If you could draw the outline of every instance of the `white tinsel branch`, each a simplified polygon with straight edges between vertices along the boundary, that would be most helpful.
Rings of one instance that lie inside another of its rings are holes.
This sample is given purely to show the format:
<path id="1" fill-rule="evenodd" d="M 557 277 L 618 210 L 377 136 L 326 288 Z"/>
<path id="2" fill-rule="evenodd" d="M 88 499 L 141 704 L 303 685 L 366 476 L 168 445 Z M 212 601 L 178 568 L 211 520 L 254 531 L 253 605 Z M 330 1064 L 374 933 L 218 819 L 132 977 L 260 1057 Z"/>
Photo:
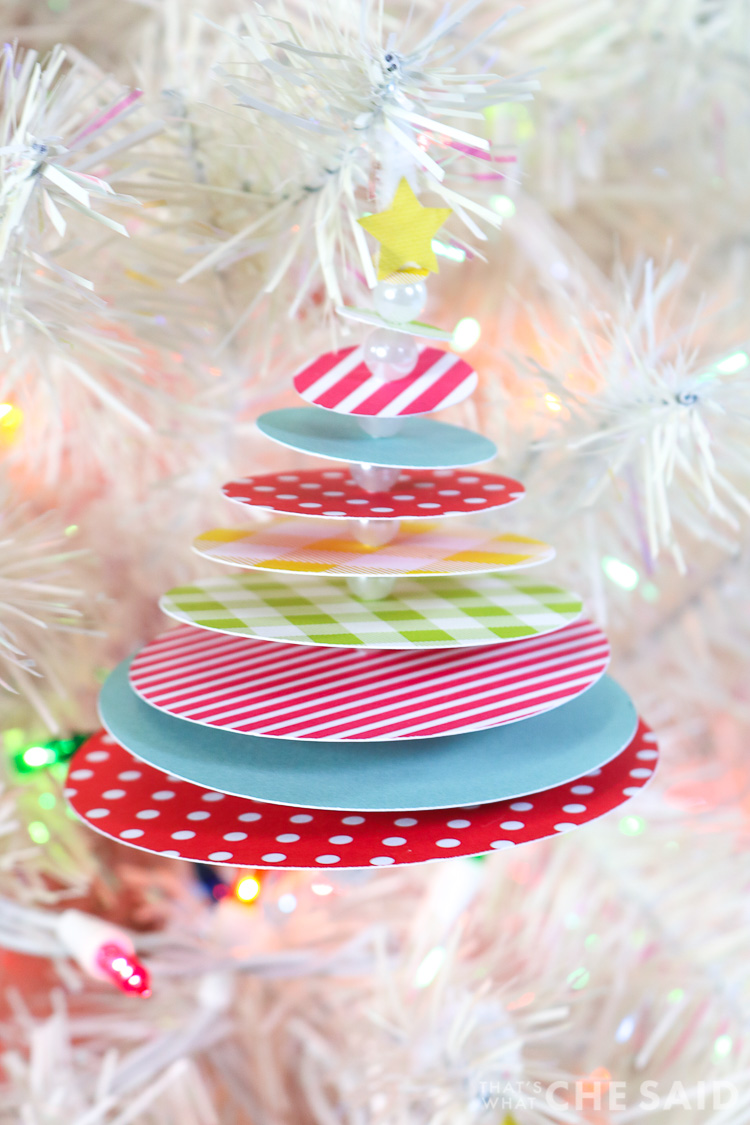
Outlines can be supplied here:
<path id="1" fill-rule="evenodd" d="M 57 723 L 46 702 L 39 681 L 48 680 L 47 689 L 61 690 L 59 675 L 67 638 L 71 633 L 87 631 L 80 606 L 85 594 L 69 584 L 69 564 L 86 552 L 72 550 L 56 516 L 50 512 L 35 516 L 28 504 L 13 503 L 6 484 L 0 514 L 0 688 L 6 691 L 25 694 L 51 729 L 56 729 Z"/>
<path id="2" fill-rule="evenodd" d="M 203 255 L 182 277 L 183 282 L 210 268 L 225 268 L 241 254 L 251 252 L 253 240 L 272 238 L 278 255 L 264 289 L 273 292 L 297 258 L 304 258 L 302 289 L 308 294 L 320 275 L 333 304 L 343 303 L 343 291 L 363 280 L 371 288 L 376 280 L 366 239 L 355 219 L 365 210 L 386 206 L 403 175 L 417 188 L 429 190 L 450 207 L 470 238 L 485 241 L 482 224 L 497 227 L 501 220 L 481 199 L 478 185 L 502 180 L 507 156 L 494 156 L 485 135 L 484 110 L 502 102 L 527 98 L 536 84 L 527 77 L 507 79 L 489 70 L 463 73 L 465 59 L 483 60 L 486 47 L 511 13 L 503 14 L 478 33 L 461 34 L 466 22 L 484 0 L 469 0 L 426 24 L 427 11 L 414 11 L 421 33 L 392 31 L 382 9 L 363 2 L 356 9 L 338 8 L 322 15 L 309 10 L 306 20 L 290 20 L 281 4 L 278 16 L 263 10 L 245 15 L 243 32 L 232 36 L 242 59 L 216 67 L 227 87 L 241 105 L 254 112 L 246 127 L 248 152 L 261 146 L 265 163 L 256 165 L 249 220 Z M 304 259 L 305 248 L 314 243 L 315 259 Z M 466 245 L 456 234 L 455 244 Z"/>
<path id="3" fill-rule="evenodd" d="M 675 513 L 699 539 L 709 535 L 710 521 L 717 518 L 735 532 L 739 531 L 738 513 L 750 516 L 750 460 L 744 452 L 750 421 L 750 383 L 746 352 L 705 356 L 697 341 L 707 328 L 697 320 L 675 329 L 672 323 L 676 292 L 686 273 L 680 262 L 659 275 L 650 260 L 632 280 L 623 279 L 621 303 L 613 311 L 583 312 L 572 318 L 580 346 L 578 356 L 565 355 L 559 364 L 568 375 L 554 375 L 534 362 L 534 368 L 543 375 L 564 414 L 564 445 L 586 459 L 588 481 L 582 502 L 593 505 L 618 481 L 633 494 L 634 507 L 642 513 L 642 529 L 651 562 L 666 547 L 684 570 L 684 557 L 675 532 Z"/>

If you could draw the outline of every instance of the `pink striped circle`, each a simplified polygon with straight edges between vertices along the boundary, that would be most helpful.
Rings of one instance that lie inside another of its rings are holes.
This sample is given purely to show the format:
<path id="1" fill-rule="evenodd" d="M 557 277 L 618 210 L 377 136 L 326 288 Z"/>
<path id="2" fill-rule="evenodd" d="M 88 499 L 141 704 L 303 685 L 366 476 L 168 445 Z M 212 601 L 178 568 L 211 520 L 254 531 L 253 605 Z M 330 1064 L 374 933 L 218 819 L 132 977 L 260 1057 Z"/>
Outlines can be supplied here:
<path id="1" fill-rule="evenodd" d="M 179 718 L 236 732 L 288 739 L 339 741 L 362 741 L 423 738 L 488 728 L 524 719 L 564 704 L 592 686 L 604 674 L 610 655 L 608 640 L 592 622 L 579 621 L 548 636 L 477 648 L 408 652 L 291 646 L 211 632 L 186 625 L 158 636 L 137 655 L 130 669 L 131 686 L 148 703 Z"/>
<path id="2" fill-rule="evenodd" d="M 459 403 L 474 392 L 478 376 L 465 360 L 453 353 L 429 347 L 423 349 L 413 370 L 401 379 L 386 382 L 376 377 L 366 365 L 362 345 L 320 355 L 313 363 L 307 365 L 294 376 L 294 386 L 304 400 L 322 408 L 344 414 L 374 417 L 393 417 L 431 413 Z"/>

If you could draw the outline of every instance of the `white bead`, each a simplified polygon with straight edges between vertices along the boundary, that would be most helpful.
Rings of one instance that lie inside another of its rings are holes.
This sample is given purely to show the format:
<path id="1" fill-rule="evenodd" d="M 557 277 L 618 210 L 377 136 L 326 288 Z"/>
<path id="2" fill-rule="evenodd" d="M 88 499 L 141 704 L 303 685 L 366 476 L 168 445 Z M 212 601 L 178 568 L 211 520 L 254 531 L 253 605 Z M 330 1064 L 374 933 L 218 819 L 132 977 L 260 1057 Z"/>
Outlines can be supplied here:
<path id="1" fill-rule="evenodd" d="M 376 377 L 386 382 L 404 378 L 414 367 L 420 354 L 414 338 L 403 333 L 387 329 L 376 329 L 366 339 L 363 346 L 365 363 Z"/>
<path id="2" fill-rule="evenodd" d="M 363 545 L 372 548 L 383 546 L 392 540 L 400 530 L 400 520 L 385 520 L 361 519 L 356 521 L 353 528 L 355 538 Z"/>
<path id="3" fill-rule="evenodd" d="M 366 601 L 381 600 L 389 596 L 395 584 L 395 578 L 388 576 L 357 575 L 346 579 L 349 590 L 355 597 Z"/>
<path id="4" fill-rule="evenodd" d="M 388 281 L 379 282 L 372 293 L 376 311 L 387 321 L 400 324 L 406 323 L 416 318 L 424 309 L 427 297 L 426 285 L 419 279 L 402 284 L 398 284 Z"/>
<path id="5" fill-rule="evenodd" d="M 404 421 L 404 417 L 372 417 L 361 415 L 354 415 L 355 418 L 361 429 L 369 436 L 375 438 L 391 437 L 398 433 L 403 427 Z"/>
<path id="6" fill-rule="evenodd" d="M 377 466 L 366 464 L 352 463 L 349 468 L 351 478 L 367 492 L 373 492 L 388 491 L 393 485 L 401 474 L 401 468 L 386 466 Z"/>

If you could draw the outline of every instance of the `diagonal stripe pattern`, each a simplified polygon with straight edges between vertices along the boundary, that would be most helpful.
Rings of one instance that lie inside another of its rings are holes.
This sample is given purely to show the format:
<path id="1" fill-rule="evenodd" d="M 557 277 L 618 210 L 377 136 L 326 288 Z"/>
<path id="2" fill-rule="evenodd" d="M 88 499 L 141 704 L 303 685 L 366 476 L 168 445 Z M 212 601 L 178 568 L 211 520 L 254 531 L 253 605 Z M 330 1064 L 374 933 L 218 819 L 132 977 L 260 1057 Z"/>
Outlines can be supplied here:
<path id="1" fill-rule="evenodd" d="M 224 729 L 279 738 L 365 741 L 417 738 L 479 730 L 521 720 L 563 704 L 589 688 L 604 673 L 609 659 L 609 643 L 593 623 L 584 620 L 545 637 L 483 648 L 415 653 L 302 648 L 219 634 L 184 625 L 155 639 L 138 654 L 130 669 L 131 686 L 146 702 L 179 718 Z"/>
<path id="2" fill-rule="evenodd" d="M 461 402 L 476 390 L 477 374 L 461 356 L 435 348 L 423 348 L 411 372 L 398 380 L 386 381 L 376 378 L 365 362 L 363 346 L 357 346 L 323 354 L 299 371 L 294 378 L 294 386 L 304 400 L 322 408 L 338 413 L 374 417 L 393 417 L 422 414 L 441 410 Z"/>

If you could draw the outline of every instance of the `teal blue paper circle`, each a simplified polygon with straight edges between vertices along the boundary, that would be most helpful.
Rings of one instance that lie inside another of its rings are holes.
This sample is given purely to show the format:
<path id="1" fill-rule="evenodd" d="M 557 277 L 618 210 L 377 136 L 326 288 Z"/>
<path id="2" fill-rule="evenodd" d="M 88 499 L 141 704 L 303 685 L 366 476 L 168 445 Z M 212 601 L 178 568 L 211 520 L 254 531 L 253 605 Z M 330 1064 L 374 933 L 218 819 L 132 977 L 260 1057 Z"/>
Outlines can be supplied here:
<path id="1" fill-rule="evenodd" d="M 576 699 L 552 711 L 508 726 L 426 739 L 359 744 L 289 741 L 205 728 L 156 710 L 133 693 L 128 680 L 129 660 L 115 668 L 100 692 L 100 717 L 108 732 L 135 756 L 168 773 L 209 788 L 262 801 L 314 808 L 403 811 L 480 804 L 523 796 L 571 781 L 611 760 L 630 742 L 637 727 L 637 715 L 629 696 L 607 676 Z"/>
<path id="2" fill-rule="evenodd" d="M 404 418 L 400 431 L 392 437 L 369 437 L 353 417 L 314 408 L 281 408 L 258 417 L 257 425 L 263 434 L 277 443 L 296 450 L 338 461 L 407 468 L 430 468 L 435 469 L 471 466 L 489 461 L 496 455 L 497 449 L 493 442 L 476 432 L 423 417 Z"/>

